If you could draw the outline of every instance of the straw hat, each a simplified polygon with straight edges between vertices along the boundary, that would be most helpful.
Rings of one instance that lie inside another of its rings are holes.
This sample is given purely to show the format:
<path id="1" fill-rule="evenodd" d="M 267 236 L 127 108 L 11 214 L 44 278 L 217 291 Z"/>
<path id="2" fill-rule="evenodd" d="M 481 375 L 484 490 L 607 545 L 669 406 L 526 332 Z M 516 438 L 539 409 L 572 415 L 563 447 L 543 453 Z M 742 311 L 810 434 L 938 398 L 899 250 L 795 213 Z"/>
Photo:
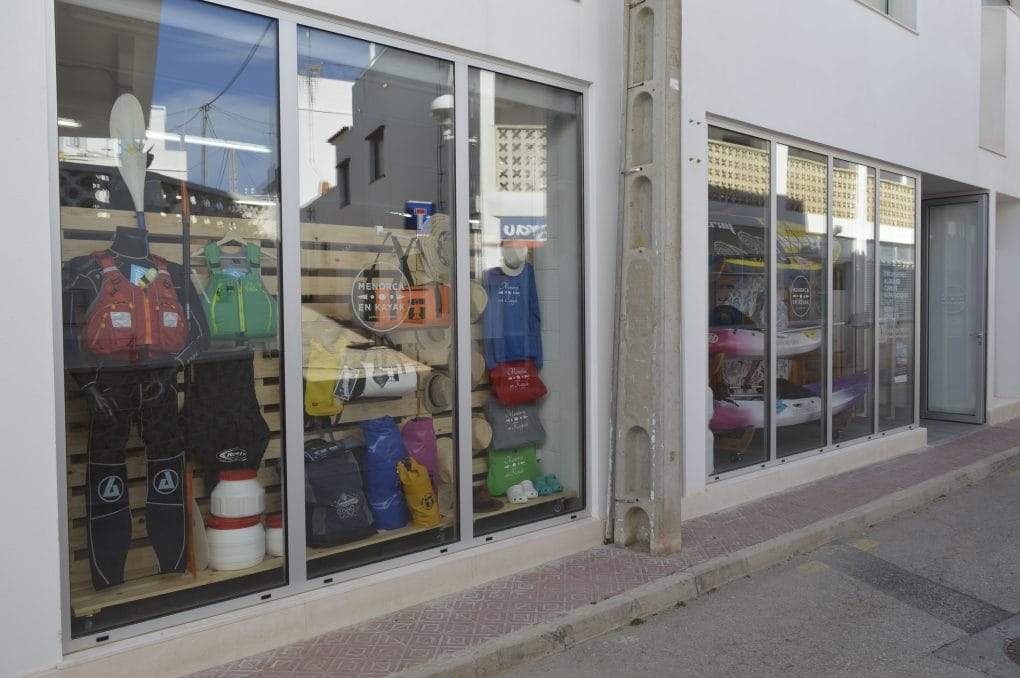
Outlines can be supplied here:
<path id="1" fill-rule="evenodd" d="M 451 410 L 453 403 L 453 381 L 446 373 L 434 371 L 427 380 L 424 391 L 425 408 L 433 415 Z"/>
<path id="2" fill-rule="evenodd" d="M 437 213 L 429 218 L 431 230 L 419 239 L 427 273 L 435 280 L 448 283 L 454 254 L 453 234 L 450 228 L 450 219 L 448 215 Z"/>
<path id="3" fill-rule="evenodd" d="M 471 280 L 470 285 L 470 308 L 471 322 L 477 322 L 487 306 L 488 296 L 482 284 L 476 280 Z"/>
<path id="4" fill-rule="evenodd" d="M 477 452 L 486 450 L 490 445 L 492 437 L 492 428 L 488 421 L 482 416 L 477 415 L 472 417 L 472 449 Z"/>

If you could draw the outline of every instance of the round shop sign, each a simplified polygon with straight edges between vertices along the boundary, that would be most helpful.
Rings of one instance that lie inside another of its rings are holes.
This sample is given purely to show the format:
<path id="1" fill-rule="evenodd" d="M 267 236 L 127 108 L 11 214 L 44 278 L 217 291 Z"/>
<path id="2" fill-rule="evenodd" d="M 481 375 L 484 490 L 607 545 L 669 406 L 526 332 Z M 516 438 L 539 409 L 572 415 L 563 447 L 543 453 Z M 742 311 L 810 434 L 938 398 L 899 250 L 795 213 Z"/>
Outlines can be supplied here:
<path id="1" fill-rule="evenodd" d="M 798 318 L 803 318 L 807 316 L 810 310 L 811 304 L 811 290 L 807 278 L 802 275 L 795 277 L 791 283 L 789 289 L 789 294 L 791 309 L 794 315 Z"/>
<path id="2" fill-rule="evenodd" d="M 382 267 L 375 264 L 364 268 L 356 275 L 352 286 L 351 301 L 353 314 L 362 325 L 373 332 L 388 332 L 399 327 L 407 317 L 409 309 L 409 284 L 407 278 L 399 269 Z"/>

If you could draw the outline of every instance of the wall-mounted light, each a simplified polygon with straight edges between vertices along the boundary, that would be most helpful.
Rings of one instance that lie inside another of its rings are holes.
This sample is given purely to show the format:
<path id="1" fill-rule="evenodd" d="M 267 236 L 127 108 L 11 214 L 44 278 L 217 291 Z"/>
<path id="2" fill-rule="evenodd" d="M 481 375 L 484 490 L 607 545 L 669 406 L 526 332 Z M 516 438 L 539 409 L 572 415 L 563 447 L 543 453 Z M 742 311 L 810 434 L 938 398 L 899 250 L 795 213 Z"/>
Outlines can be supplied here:
<path id="1" fill-rule="evenodd" d="M 80 128 L 84 125 L 79 121 L 72 118 L 62 117 L 58 117 L 57 120 L 58 127 L 71 128 Z"/>

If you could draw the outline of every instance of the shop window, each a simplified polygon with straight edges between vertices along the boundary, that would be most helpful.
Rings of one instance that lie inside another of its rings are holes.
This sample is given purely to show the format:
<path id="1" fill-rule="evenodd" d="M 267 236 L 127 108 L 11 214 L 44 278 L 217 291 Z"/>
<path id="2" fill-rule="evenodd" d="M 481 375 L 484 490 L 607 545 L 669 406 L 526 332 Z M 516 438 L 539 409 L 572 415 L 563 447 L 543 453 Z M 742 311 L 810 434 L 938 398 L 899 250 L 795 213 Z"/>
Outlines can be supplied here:
<path id="1" fill-rule="evenodd" d="M 838 442 L 869 435 L 874 432 L 875 318 L 875 168 L 834 158 L 832 175 L 833 191 L 832 216 L 833 220 L 832 285 L 830 302 L 832 306 L 832 363 L 834 384 L 844 383 L 850 379 L 862 380 L 865 391 L 858 401 L 842 412 L 834 411 L 832 417 L 833 440 Z"/>
<path id="2" fill-rule="evenodd" d="M 469 226 L 473 371 L 479 378 L 472 383 L 472 491 L 474 535 L 484 534 L 581 509 L 584 505 L 584 437 L 581 256 L 582 248 L 580 94 L 479 69 L 469 69 L 469 138 L 478 140 L 469 147 L 473 214 Z"/>
<path id="3" fill-rule="evenodd" d="M 776 154 L 777 200 L 775 318 L 776 338 L 775 413 L 777 457 L 781 457 L 826 446 L 828 421 L 823 415 L 828 397 L 825 388 L 826 362 L 828 249 L 827 244 L 827 156 L 777 143 Z M 840 396 L 831 402 L 835 411 L 851 405 Z M 842 384 L 834 384 L 836 395 L 841 393 Z"/>
<path id="4" fill-rule="evenodd" d="M 61 187 L 59 210 L 63 295 L 69 592 L 71 639 L 143 620 L 287 584 L 282 533 L 283 462 L 278 313 L 279 200 L 275 183 L 265 178 L 278 176 L 277 23 L 272 19 L 191 0 L 131 2 L 55 2 L 58 136 L 61 147 L 76 149 L 59 160 Z M 267 530 L 275 537 L 267 552 Z"/>
<path id="5" fill-rule="evenodd" d="M 709 130 L 708 194 L 709 202 L 709 384 L 712 394 L 710 473 L 716 474 L 838 444 L 914 424 L 916 178 L 885 171 L 876 187 L 876 168 L 712 126 Z"/>
<path id="6" fill-rule="evenodd" d="M 708 195 L 709 209 L 709 328 L 708 347 L 709 383 L 713 396 L 713 415 L 709 424 L 714 436 L 711 472 L 717 473 L 763 462 L 769 459 L 768 434 L 770 420 L 770 369 L 766 346 L 771 322 L 770 313 L 769 267 L 771 166 L 769 141 L 712 127 L 709 131 Z"/>
<path id="7" fill-rule="evenodd" d="M 302 213 L 313 207 L 315 218 L 302 223 L 302 326 L 304 371 L 307 576 L 314 577 L 450 543 L 459 537 L 457 461 L 461 453 L 456 406 L 455 246 L 453 140 L 432 118 L 432 105 L 438 96 L 452 102 L 454 69 L 450 62 L 314 29 L 298 27 L 299 75 L 316 95 L 314 106 L 302 98 L 298 106 L 313 109 L 312 122 L 337 128 L 301 139 L 301 184 L 310 186 L 300 197 Z M 314 177 L 336 165 L 340 202 L 310 190 Z M 385 168 L 389 181 L 376 182 L 383 174 L 384 133 L 403 142 L 400 158 Z"/>
<path id="8" fill-rule="evenodd" d="M 900 427 L 914 422 L 915 304 L 916 245 L 916 183 L 915 178 L 884 171 L 880 173 L 879 192 L 879 341 L 878 364 L 879 394 L 879 424 L 882 431 Z"/>
<path id="9" fill-rule="evenodd" d="M 110 638 L 109 630 L 238 598 L 230 606 L 308 587 L 307 579 L 449 546 L 452 542 L 582 510 L 585 505 L 581 94 L 469 67 L 461 96 L 468 104 L 469 130 L 454 130 L 454 62 L 297 26 L 297 99 L 285 103 L 301 123 L 285 133 L 299 163 L 296 177 L 280 177 L 278 24 L 275 19 L 191 0 L 138 3 L 55 1 L 60 205 L 68 508 L 66 518 L 71 650 Z M 303 411 L 303 473 L 287 475 L 279 290 L 282 278 L 301 282 L 301 345 L 286 352 L 300 362 L 302 391 L 285 400 Z M 296 185 L 299 231 L 288 246 L 300 251 L 301 272 L 281 270 L 280 180 Z M 454 149 L 466 146 L 470 212 L 456 214 Z M 287 491 L 304 496 L 305 511 L 284 517 Z M 458 289 L 466 287 L 471 308 L 455 309 Z"/>

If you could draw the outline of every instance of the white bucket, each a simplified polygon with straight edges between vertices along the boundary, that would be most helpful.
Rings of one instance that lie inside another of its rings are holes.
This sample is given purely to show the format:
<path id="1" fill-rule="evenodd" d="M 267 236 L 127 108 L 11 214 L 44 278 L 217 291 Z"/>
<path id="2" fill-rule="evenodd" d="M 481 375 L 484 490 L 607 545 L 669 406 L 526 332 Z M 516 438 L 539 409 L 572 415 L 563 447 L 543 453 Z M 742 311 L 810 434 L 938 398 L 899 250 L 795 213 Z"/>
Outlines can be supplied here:
<path id="1" fill-rule="evenodd" d="M 258 564 L 263 560 L 266 550 L 266 534 L 259 515 L 239 518 L 226 518 L 212 516 L 206 520 L 206 531 L 209 555 L 209 567 L 215 570 L 236 570 L 245 569 Z"/>
<path id="2" fill-rule="evenodd" d="M 284 555 L 284 533 L 281 513 L 274 513 L 266 517 L 266 553 L 271 556 L 280 556 Z"/>
<path id="3" fill-rule="evenodd" d="M 265 504 L 265 490 L 258 482 L 255 470 L 233 470 L 220 472 L 219 477 L 220 481 L 213 490 L 210 499 L 210 513 L 214 516 L 229 518 L 236 518 L 248 516 L 256 516 L 263 513 Z"/>

